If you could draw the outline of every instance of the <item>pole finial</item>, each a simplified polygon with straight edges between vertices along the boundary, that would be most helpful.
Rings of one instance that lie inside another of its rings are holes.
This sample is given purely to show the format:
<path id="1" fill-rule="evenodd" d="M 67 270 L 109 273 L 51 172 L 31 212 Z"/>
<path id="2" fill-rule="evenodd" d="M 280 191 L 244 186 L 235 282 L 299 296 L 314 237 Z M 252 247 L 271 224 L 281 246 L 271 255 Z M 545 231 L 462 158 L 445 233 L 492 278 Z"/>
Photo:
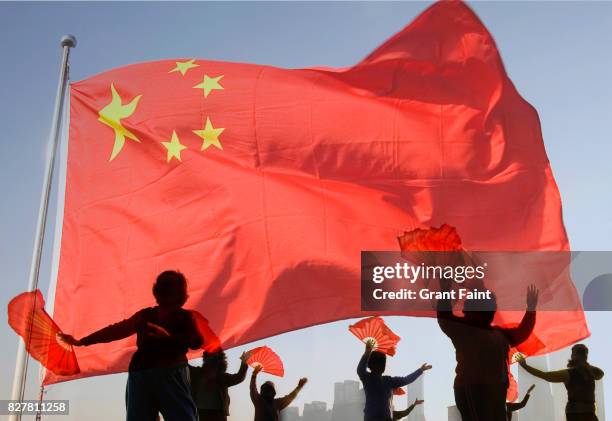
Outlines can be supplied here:
<path id="1" fill-rule="evenodd" d="M 74 48 L 77 44 L 76 36 L 69 34 L 62 36 L 61 42 L 61 46 L 64 47 Z"/>

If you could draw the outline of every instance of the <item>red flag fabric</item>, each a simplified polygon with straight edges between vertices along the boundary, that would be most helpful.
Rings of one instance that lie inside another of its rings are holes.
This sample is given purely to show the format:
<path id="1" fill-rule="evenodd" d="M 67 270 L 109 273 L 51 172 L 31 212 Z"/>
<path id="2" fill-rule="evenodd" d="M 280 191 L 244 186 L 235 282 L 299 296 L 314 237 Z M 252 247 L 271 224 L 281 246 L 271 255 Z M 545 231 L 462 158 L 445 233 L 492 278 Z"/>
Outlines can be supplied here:
<path id="1" fill-rule="evenodd" d="M 8 305 L 8 322 L 11 327 L 24 341 L 27 352 L 53 374 L 63 376 L 79 374 L 80 369 L 72 346 L 63 341 L 60 336 L 61 330 L 44 309 L 45 302 L 40 291 L 37 290 L 20 294 L 12 299 Z"/>
<path id="2" fill-rule="evenodd" d="M 396 347 L 401 338 L 394 333 L 384 322 L 382 318 L 378 317 L 371 317 L 359 321 L 354 324 L 349 326 L 349 331 L 364 343 L 369 340 L 374 340 L 374 349 L 384 353 L 390 356 L 394 356 L 396 352 Z"/>
<path id="3" fill-rule="evenodd" d="M 194 310 L 191 311 L 197 330 L 203 339 L 203 343 L 201 348 L 204 352 L 213 353 L 218 352 L 221 348 L 221 344 L 220 340 L 213 330 L 210 327 L 208 320 L 198 312 Z"/>
<path id="4" fill-rule="evenodd" d="M 506 74 L 493 38 L 472 11 L 460 1 L 438 2 L 358 64 L 346 69 L 283 69 L 267 66 L 189 59 L 169 60 L 136 64 L 106 72 L 71 85 L 69 149 L 61 247 L 54 317 L 68 332 L 80 337 L 154 303 L 150 287 L 158 272 L 177 268 L 188 276 L 190 297 L 186 307 L 203 312 L 225 349 L 295 329 L 364 315 L 360 310 L 360 250 L 396 250 L 397 236 L 406 230 L 446 223 L 458 228 L 467 250 L 565 250 L 569 247 L 562 220 L 560 196 L 546 155 L 536 110 L 521 97 Z M 121 341 L 76 349 L 83 377 L 125 370 L 136 345 L 133 337 Z M 549 351 L 588 335 L 582 311 L 539 317 L 535 330 Z M 70 379 L 49 374 L 46 383 Z"/>

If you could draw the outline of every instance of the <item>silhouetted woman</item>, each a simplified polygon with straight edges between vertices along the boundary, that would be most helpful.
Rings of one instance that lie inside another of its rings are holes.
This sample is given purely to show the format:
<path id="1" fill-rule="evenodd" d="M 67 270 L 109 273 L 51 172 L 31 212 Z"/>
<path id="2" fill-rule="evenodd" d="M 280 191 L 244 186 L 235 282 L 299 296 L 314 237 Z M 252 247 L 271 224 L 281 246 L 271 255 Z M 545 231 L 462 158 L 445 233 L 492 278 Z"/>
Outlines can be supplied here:
<path id="1" fill-rule="evenodd" d="M 529 337 L 535 325 L 538 291 L 532 285 L 527 292 L 527 310 L 518 328 L 504 329 L 492 325 L 497 308 L 495 297 L 491 294 L 491 300 L 466 300 L 463 310 L 465 316 L 461 317 L 453 314 L 451 300 L 439 300 L 437 316 L 440 328 L 451 340 L 455 349 L 457 365 L 454 386 L 455 401 L 463 421 L 506 421 L 506 395 L 509 384 L 507 372 L 508 355 L 510 348 L 519 345 Z M 450 290 L 450 280 L 441 281 L 441 290 L 446 291 Z"/>
<path id="2" fill-rule="evenodd" d="M 567 365 L 567 369 L 549 372 L 542 371 L 528 365 L 524 357 L 518 360 L 520 364 L 526 371 L 535 376 L 549 382 L 558 383 L 564 383 L 568 394 L 568 401 L 565 409 L 567 421 L 597 421 L 595 402 L 595 381 L 601 379 L 605 373 L 602 370 L 588 363 L 588 348 L 583 344 L 577 344 L 572 347 L 571 357 Z"/>
<path id="3" fill-rule="evenodd" d="M 259 392 L 257 391 L 256 378 L 258 374 L 261 370 L 261 366 L 254 369 L 250 382 L 250 396 L 253 403 L 255 412 L 254 417 L 254 421 L 280 421 L 280 412 L 292 403 L 299 392 L 307 382 L 307 378 L 301 378 L 293 391 L 284 397 L 276 398 L 276 391 L 274 383 L 270 381 L 263 382 Z"/>
<path id="4" fill-rule="evenodd" d="M 153 293 L 158 305 L 140 310 L 129 318 L 104 328 L 78 340 L 69 335 L 63 335 L 64 341 L 75 346 L 85 346 L 119 340 L 137 334 L 137 349 L 131 359 L 127 384 L 127 421 L 144 421 L 157 420 L 158 409 L 166 421 L 197 421 L 196 407 L 190 393 L 186 354 L 189 348 L 196 349 L 201 348 L 202 340 L 190 312 L 182 308 L 187 299 L 187 281 L 182 273 L 174 271 L 165 271 L 158 276 L 153 288 Z"/>
<path id="5" fill-rule="evenodd" d="M 202 421 L 226 421 L 229 414 L 230 400 L 228 388 L 236 385 L 240 383 L 245 379 L 248 367 L 246 362 L 247 356 L 244 352 L 240 358 L 241 362 L 239 370 L 233 374 L 226 373 L 228 366 L 226 356 L 223 350 L 211 353 L 209 352 L 204 352 L 203 357 L 203 365 L 200 367 L 189 366 L 192 395 L 198 409 L 199 419 Z"/>

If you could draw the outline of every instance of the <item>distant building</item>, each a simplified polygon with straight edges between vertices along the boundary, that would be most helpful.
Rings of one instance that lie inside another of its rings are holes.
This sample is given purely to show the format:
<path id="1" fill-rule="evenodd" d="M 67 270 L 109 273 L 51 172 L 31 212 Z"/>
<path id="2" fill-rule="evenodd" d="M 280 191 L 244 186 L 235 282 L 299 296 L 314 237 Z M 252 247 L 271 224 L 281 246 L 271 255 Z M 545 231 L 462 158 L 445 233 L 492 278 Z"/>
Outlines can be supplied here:
<path id="1" fill-rule="evenodd" d="M 297 407 L 288 407 L 281 411 L 281 415 L 280 417 L 281 421 L 301 421 L 301 418 L 299 414 L 299 408 Z"/>
<path id="2" fill-rule="evenodd" d="M 527 390 L 532 384 L 536 385 L 526 406 L 513 414 L 513 421 L 517 420 L 522 421 L 538 421 L 548 419 L 565 419 L 565 416 L 560 418 L 556 416 L 551 384 L 545 381 L 535 377 L 528 373 L 523 369 L 519 367 L 518 375 L 519 399 L 522 399 Z M 548 370 L 547 360 L 546 356 L 538 356 L 534 357 L 529 357 L 529 364 L 534 367 L 543 370 Z"/>
<path id="3" fill-rule="evenodd" d="M 334 385 L 334 399 L 331 414 L 331 421 L 353 421 L 363 419 L 363 410 L 365 403 L 365 395 L 362 388 L 360 390 L 360 381 L 346 380 L 343 382 L 336 382 Z"/>
<path id="4" fill-rule="evenodd" d="M 455 405 L 448 407 L 448 421 L 462 421 L 460 413 L 458 409 Z"/>
<path id="5" fill-rule="evenodd" d="M 310 403 L 305 403 L 301 420 L 304 421 L 330 421 L 331 417 L 331 411 L 327 411 L 327 403 L 320 401 L 314 401 Z"/>

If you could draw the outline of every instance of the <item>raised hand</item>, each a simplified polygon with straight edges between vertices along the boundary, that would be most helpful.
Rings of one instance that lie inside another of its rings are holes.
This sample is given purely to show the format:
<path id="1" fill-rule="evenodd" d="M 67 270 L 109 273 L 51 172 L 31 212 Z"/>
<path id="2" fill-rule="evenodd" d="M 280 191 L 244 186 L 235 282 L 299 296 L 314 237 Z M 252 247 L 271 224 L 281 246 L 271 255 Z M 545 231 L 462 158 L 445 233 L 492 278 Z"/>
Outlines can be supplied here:
<path id="1" fill-rule="evenodd" d="M 418 398 L 414 401 L 413 406 L 416 406 L 424 403 L 424 400 L 419 400 Z"/>
<path id="2" fill-rule="evenodd" d="M 520 365 L 524 367 L 526 364 L 526 360 L 524 355 L 519 353 L 515 356 L 515 358 L 516 362 Z"/>
<path id="3" fill-rule="evenodd" d="M 240 357 L 240 359 L 242 363 L 246 363 L 248 359 L 250 356 L 250 354 L 246 352 L 243 352 Z"/>
<path id="4" fill-rule="evenodd" d="M 72 336 L 67 334 L 61 333 L 59 333 L 58 336 L 60 340 L 72 346 L 81 346 L 81 344 L 80 340 L 76 339 Z"/>
<path id="5" fill-rule="evenodd" d="M 374 349 L 376 345 L 376 341 L 373 339 L 368 339 L 365 343 L 366 351 L 370 352 Z"/>
<path id="6" fill-rule="evenodd" d="M 301 378 L 298 383 L 298 387 L 302 387 L 307 383 L 308 379 L 306 378 Z"/>
<path id="7" fill-rule="evenodd" d="M 255 367 L 254 368 L 253 375 L 257 375 L 258 374 L 262 371 L 263 367 L 264 366 L 258 365 Z"/>
<path id="8" fill-rule="evenodd" d="M 528 311 L 535 311 L 537 306 L 539 296 L 539 292 L 535 285 L 531 285 L 528 287 L 527 294 L 527 307 Z"/>
<path id="9" fill-rule="evenodd" d="M 432 367 L 433 366 L 427 363 L 423 363 L 421 367 L 420 367 L 422 371 L 426 371 L 431 369 Z"/>

